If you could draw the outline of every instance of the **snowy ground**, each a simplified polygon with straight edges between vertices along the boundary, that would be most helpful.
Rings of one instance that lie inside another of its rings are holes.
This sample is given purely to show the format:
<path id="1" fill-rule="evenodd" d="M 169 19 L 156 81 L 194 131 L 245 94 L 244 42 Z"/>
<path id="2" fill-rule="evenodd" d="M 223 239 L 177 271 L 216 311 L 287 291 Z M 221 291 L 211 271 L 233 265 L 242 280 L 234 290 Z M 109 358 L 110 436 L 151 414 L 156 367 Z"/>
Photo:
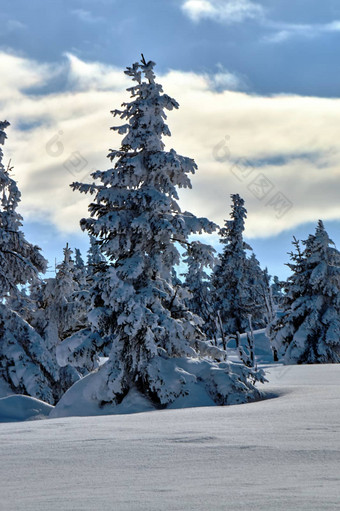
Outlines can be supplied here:
<path id="1" fill-rule="evenodd" d="M 0 511 L 7 511 L 98 511 L 151 511 L 284 510 L 340 510 L 340 365 L 274 367 L 269 365 L 267 369 L 270 382 L 265 387 L 268 394 L 278 397 L 250 404 L 226 407 L 210 407 L 148 412 L 138 414 L 92 417 L 78 417 L 48 420 L 5 423 L 0 424 Z"/>

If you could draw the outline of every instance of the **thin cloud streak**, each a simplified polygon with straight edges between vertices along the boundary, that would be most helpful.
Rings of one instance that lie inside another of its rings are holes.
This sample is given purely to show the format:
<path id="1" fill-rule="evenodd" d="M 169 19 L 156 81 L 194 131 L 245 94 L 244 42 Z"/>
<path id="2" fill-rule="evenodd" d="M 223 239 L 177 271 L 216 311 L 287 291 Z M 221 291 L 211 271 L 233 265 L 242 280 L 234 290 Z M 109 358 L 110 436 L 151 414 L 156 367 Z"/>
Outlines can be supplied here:
<path id="1" fill-rule="evenodd" d="M 181 7 L 183 12 L 195 23 L 208 19 L 220 23 L 228 25 L 246 22 L 252 20 L 259 25 L 259 27 L 271 33 L 263 35 L 262 41 L 268 43 L 283 43 L 295 37 L 312 38 L 320 37 L 325 34 L 340 32 L 340 20 L 334 20 L 330 22 L 322 24 L 317 23 L 313 24 L 300 24 L 277 22 L 270 19 L 266 10 L 261 4 L 253 2 L 249 0 L 185 0 Z"/>
<path id="2" fill-rule="evenodd" d="M 277 23 L 266 20 L 264 24 L 265 27 L 276 30 L 275 32 L 267 36 L 263 36 L 263 41 L 271 43 L 281 43 L 295 37 L 314 38 L 319 37 L 325 34 L 340 32 L 340 21 L 336 20 L 329 23 L 321 24 L 297 24 Z"/>

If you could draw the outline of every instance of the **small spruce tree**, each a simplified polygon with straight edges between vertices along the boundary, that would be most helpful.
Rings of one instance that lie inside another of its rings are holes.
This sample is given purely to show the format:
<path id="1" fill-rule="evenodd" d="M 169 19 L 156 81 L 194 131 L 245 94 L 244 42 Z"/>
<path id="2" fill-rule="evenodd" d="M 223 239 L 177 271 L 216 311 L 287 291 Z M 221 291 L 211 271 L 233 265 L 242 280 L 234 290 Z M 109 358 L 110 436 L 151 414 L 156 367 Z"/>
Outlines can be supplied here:
<path id="1" fill-rule="evenodd" d="M 317 363 L 340 363 L 340 255 L 327 233 L 321 220 L 319 220 L 315 234 L 309 236 L 307 240 L 303 241 L 304 249 L 301 248 L 298 241 L 294 239 L 295 252 L 291 252 L 291 261 L 288 265 L 292 272 L 284 287 L 285 293 L 282 306 L 282 315 L 269 326 L 268 333 L 273 343 L 274 349 L 283 356 L 284 362 L 288 364 Z"/>
<path id="2" fill-rule="evenodd" d="M 190 243 L 185 253 L 183 262 L 187 265 L 187 272 L 183 274 L 184 278 L 184 287 L 189 291 L 190 295 L 185 301 L 188 308 L 202 319 L 202 323 L 201 327 L 209 339 L 213 339 L 215 346 L 217 343 L 217 335 L 218 329 L 216 326 L 216 319 L 212 301 L 211 288 L 211 282 L 210 275 L 207 271 L 212 271 L 216 264 L 215 250 L 209 245 L 197 241 Z"/>
<path id="3" fill-rule="evenodd" d="M 220 231 L 220 241 L 224 247 L 212 276 L 213 297 L 215 310 L 222 330 L 222 334 L 235 336 L 237 332 L 241 333 L 247 330 L 249 323 L 249 315 L 251 315 L 254 326 L 258 328 L 264 325 L 265 303 L 262 291 L 264 275 L 255 256 L 247 257 L 247 252 L 252 248 L 243 240 L 243 234 L 247 212 L 244 206 L 244 200 L 237 194 L 231 195 L 232 203 L 231 220 L 225 221 L 225 226 Z"/>
<path id="4" fill-rule="evenodd" d="M 272 295 L 270 283 L 271 278 L 266 267 L 263 271 L 254 253 L 252 253 L 248 260 L 247 276 L 249 295 L 249 309 L 251 312 L 252 320 L 252 326 L 256 329 L 264 328 L 275 319 L 275 306 Z"/>
<path id="5" fill-rule="evenodd" d="M 94 267 L 105 261 L 105 259 L 96 240 L 93 236 L 89 235 L 90 242 L 90 246 L 88 251 L 87 262 L 87 266 L 90 267 Z"/>
<path id="6" fill-rule="evenodd" d="M 32 292 L 36 299 L 38 306 L 28 321 L 34 327 L 45 340 L 47 348 L 52 352 L 59 343 L 74 332 L 84 327 L 84 323 L 86 320 L 86 311 L 83 310 L 82 304 L 78 298 L 80 287 L 76 279 L 77 275 L 72 257 L 72 251 L 67 244 L 64 250 L 64 258 L 62 262 L 57 265 L 57 272 L 54 278 L 45 279 L 39 289 L 35 288 Z"/>
<path id="7" fill-rule="evenodd" d="M 284 297 L 283 288 L 284 287 L 284 283 L 283 282 L 279 280 L 278 276 L 273 276 L 273 281 L 271 285 L 271 292 L 274 305 L 276 310 L 278 310 L 281 308 L 281 304 Z"/>

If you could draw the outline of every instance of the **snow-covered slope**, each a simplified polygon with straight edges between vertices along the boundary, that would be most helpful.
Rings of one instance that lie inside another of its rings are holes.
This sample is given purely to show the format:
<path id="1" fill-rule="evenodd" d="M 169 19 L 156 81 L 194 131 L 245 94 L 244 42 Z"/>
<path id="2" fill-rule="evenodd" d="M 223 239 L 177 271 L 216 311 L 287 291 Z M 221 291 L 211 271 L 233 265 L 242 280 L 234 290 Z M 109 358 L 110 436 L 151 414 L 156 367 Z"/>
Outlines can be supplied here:
<path id="1" fill-rule="evenodd" d="M 340 365 L 321 365 L 317 366 L 268 366 L 267 371 L 270 382 L 266 385 L 267 393 L 278 397 L 259 402 L 229 407 L 211 407 L 158 411 L 129 415 L 69 418 L 6 424 L 0 424 L 0 509 L 5 511 L 85 511 L 89 510 L 113 511 L 160 511 L 279 510 L 315 511 L 339 509 L 340 495 Z"/>

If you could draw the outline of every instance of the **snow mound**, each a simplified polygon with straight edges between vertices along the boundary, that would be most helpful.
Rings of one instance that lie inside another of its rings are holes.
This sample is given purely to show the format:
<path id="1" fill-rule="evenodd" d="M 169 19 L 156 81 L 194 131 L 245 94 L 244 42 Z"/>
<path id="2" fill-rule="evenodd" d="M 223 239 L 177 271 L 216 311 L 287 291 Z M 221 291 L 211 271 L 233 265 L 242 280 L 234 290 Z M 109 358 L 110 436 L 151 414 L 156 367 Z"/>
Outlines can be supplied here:
<path id="1" fill-rule="evenodd" d="M 46 418 L 50 413 L 53 408 L 54 407 L 40 400 L 28 396 L 18 395 L 12 395 L 0 399 L 0 422 L 12 422 Z"/>
<path id="2" fill-rule="evenodd" d="M 172 409 L 208 406 L 214 406 L 218 404 L 239 404 L 259 399 L 263 396 L 257 387 L 249 384 L 246 378 L 247 370 L 242 364 L 214 363 L 208 360 L 183 357 L 179 358 L 162 360 L 161 374 L 168 387 L 172 389 L 177 397 L 166 407 Z M 101 402 L 99 396 L 105 395 L 108 377 L 110 370 L 110 364 L 106 363 L 98 370 L 88 375 L 73 385 L 62 397 L 50 414 L 49 418 L 57 418 L 71 416 L 86 416 L 137 413 L 156 409 L 146 395 L 141 394 L 133 385 L 120 404 Z M 220 403 L 216 397 L 220 397 Z"/>
<path id="3" fill-rule="evenodd" d="M 88 375 L 72 386 L 66 394 L 62 398 L 57 405 L 57 409 L 53 408 L 48 418 L 55 418 L 73 416 L 77 416 L 82 417 L 89 416 L 122 414 L 139 413 L 154 410 L 154 406 L 135 388 L 131 388 L 121 404 L 117 405 L 112 404 L 108 404 L 101 406 L 95 398 L 94 392 L 98 384 L 98 373 L 96 372 Z"/>

